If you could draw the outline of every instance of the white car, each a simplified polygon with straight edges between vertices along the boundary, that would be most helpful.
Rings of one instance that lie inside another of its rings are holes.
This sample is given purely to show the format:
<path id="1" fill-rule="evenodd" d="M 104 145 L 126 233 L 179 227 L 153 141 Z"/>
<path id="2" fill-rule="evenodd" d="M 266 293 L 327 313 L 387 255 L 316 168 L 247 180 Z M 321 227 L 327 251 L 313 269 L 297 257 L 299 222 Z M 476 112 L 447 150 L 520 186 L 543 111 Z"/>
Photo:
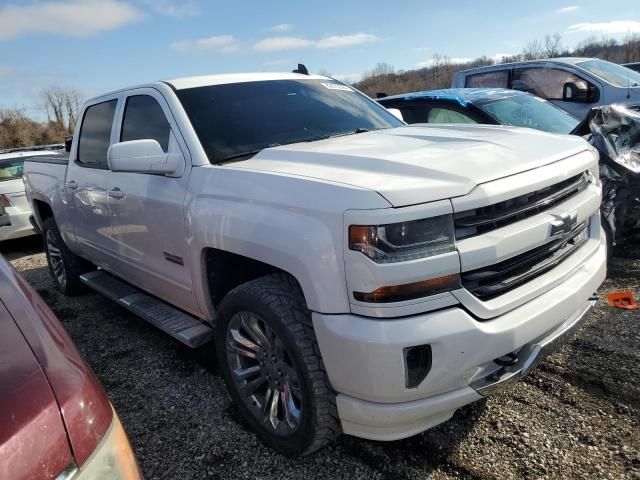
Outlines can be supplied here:
<path id="1" fill-rule="evenodd" d="M 368 97 L 333 79 L 296 73 L 262 73 L 181 78 L 117 91 L 90 100 L 84 107 L 71 145 L 69 163 L 34 159 L 25 164 L 26 189 L 45 240 L 50 272 L 60 291 L 75 295 L 85 283 L 193 348 L 214 340 L 221 371 L 243 418 L 265 443 L 289 455 L 305 454 L 324 446 L 341 432 L 380 441 L 408 437 L 449 419 L 458 408 L 500 389 L 527 373 L 538 360 L 586 318 L 592 307 L 592 295 L 605 277 L 606 249 L 600 224 L 600 195 L 597 152 L 582 138 L 493 125 L 406 125 Z"/>
<path id="2" fill-rule="evenodd" d="M 26 196 L 23 180 L 23 164 L 25 160 L 32 158 L 61 157 L 60 153 L 53 151 L 42 150 L 44 151 L 31 151 L 4 153 L 0 155 L 0 204 L 5 212 L 0 223 L 0 241 L 14 239 L 34 235 L 36 232 L 30 220 L 32 211 Z"/>

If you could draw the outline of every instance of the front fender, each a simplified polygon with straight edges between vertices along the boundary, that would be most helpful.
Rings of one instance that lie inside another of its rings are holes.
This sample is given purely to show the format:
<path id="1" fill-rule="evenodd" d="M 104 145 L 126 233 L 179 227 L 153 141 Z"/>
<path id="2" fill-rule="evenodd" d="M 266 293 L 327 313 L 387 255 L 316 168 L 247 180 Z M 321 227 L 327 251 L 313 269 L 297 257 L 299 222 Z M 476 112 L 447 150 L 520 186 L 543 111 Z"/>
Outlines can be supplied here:
<path id="1" fill-rule="evenodd" d="M 216 167 L 205 167 L 192 176 L 186 201 L 187 236 L 193 253 L 190 260 L 192 272 L 198 272 L 199 279 L 194 278 L 194 285 L 198 285 L 196 296 L 206 304 L 206 287 L 200 252 L 209 247 L 248 257 L 278 268 L 294 276 L 302 287 L 309 310 L 326 313 L 344 313 L 349 311 L 343 258 L 344 240 L 343 214 L 349 204 L 361 207 L 390 206 L 378 193 L 295 177 L 290 177 Z"/>

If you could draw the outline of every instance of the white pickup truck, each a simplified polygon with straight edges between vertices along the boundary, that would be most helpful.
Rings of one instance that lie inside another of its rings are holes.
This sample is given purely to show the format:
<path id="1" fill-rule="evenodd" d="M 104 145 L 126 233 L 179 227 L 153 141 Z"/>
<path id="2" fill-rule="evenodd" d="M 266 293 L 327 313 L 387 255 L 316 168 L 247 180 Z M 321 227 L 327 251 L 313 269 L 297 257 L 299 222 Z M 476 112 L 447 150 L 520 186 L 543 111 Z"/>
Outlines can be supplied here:
<path id="1" fill-rule="evenodd" d="M 499 126 L 408 126 L 355 89 L 329 78 L 298 73 L 273 74 L 263 73 L 182 78 L 125 89 L 92 99 L 83 107 L 67 163 L 53 159 L 25 163 L 26 190 L 43 237 L 51 273 L 62 292 L 75 295 L 85 283 L 192 347 L 214 342 L 224 379 L 243 417 L 265 443 L 289 455 L 305 454 L 324 446 L 341 432 L 381 441 L 411 436 L 449 419 L 457 409 L 516 381 L 581 323 L 593 307 L 593 294 L 605 277 L 606 253 L 599 213 L 598 154 L 581 138 Z"/>

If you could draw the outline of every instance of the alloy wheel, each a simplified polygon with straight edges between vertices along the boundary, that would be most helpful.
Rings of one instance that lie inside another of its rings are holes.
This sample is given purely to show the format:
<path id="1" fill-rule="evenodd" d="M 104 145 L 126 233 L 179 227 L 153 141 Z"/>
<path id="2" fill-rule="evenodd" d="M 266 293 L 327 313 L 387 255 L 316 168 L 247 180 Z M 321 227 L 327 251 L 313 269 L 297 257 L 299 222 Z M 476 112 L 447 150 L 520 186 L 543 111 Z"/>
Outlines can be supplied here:
<path id="1" fill-rule="evenodd" d="M 231 378 L 242 401 L 256 419 L 272 433 L 283 436 L 290 435 L 299 427 L 302 417 L 302 394 L 297 372 L 293 364 L 291 356 L 275 331 L 259 316 L 252 312 L 243 311 L 233 315 L 229 322 L 226 335 L 226 352 Z"/>
<path id="2" fill-rule="evenodd" d="M 56 240 L 51 230 L 46 231 L 46 246 L 50 264 L 55 277 L 60 286 L 64 287 L 66 282 L 66 273 L 60 249 L 57 244 Z"/>

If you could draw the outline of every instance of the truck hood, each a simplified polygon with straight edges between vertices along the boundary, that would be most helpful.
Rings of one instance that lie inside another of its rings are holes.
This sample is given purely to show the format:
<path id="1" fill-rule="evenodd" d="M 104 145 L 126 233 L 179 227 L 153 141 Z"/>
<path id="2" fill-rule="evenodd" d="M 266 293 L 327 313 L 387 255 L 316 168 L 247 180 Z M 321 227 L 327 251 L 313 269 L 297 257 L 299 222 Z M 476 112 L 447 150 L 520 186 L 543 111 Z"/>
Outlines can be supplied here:
<path id="1" fill-rule="evenodd" d="M 417 204 L 465 195 L 471 191 L 476 185 L 536 168 L 562 159 L 590 148 L 582 138 L 551 134 L 529 129 L 486 125 L 412 125 L 392 129 L 375 131 L 312 142 L 300 143 L 265 149 L 250 159 L 232 164 L 229 167 L 289 175 L 303 176 L 329 182 L 346 184 L 360 188 L 375 190 L 395 207 Z"/>

